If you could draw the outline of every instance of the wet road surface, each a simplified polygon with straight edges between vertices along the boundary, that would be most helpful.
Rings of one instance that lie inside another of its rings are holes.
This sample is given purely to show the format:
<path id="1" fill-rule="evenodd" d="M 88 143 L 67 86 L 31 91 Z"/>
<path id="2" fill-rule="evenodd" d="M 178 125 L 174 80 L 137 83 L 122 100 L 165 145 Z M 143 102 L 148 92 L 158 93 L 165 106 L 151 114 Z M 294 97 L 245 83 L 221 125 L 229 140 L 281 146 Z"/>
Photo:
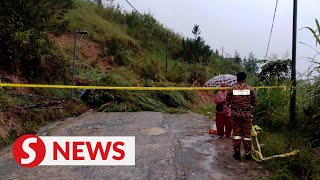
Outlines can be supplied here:
<path id="1" fill-rule="evenodd" d="M 71 118 L 51 124 L 39 130 L 38 135 L 61 136 L 135 136 L 136 140 L 136 159 L 135 166 L 39 166 L 34 168 L 28 169 L 20 167 L 13 159 L 11 149 L 12 147 L 3 148 L 0 152 L 0 179 L 74 179 L 78 180 L 85 179 L 173 179 L 217 180 L 231 179 L 257 179 L 266 178 L 268 174 L 259 163 L 244 161 L 237 161 L 232 158 L 232 143 L 230 139 L 219 139 L 208 134 L 208 130 L 213 123 L 207 117 L 192 113 L 180 114 L 170 114 L 155 112 L 115 113 L 102 113 L 93 111 L 89 111 L 78 117 Z"/>

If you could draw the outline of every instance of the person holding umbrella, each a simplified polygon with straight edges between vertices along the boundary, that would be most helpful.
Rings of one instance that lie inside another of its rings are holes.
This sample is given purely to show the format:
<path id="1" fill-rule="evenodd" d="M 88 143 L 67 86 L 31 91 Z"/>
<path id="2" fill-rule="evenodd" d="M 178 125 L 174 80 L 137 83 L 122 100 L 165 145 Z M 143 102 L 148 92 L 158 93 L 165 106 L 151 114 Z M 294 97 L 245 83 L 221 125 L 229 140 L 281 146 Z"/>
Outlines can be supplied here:
<path id="1" fill-rule="evenodd" d="M 226 89 L 222 89 L 218 91 L 218 92 L 215 96 L 214 101 L 216 105 L 216 124 L 218 136 L 222 139 L 226 138 L 224 137 L 230 138 L 232 129 L 231 114 L 231 109 L 227 106 L 226 101 L 227 90 Z M 220 87 L 228 87 L 224 84 L 221 84 Z"/>
<path id="2" fill-rule="evenodd" d="M 230 137 L 231 135 L 232 128 L 231 111 L 229 107 L 227 106 L 226 102 L 226 98 L 227 90 L 225 89 L 220 89 L 216 95 L 215 94 L 214 102 L 216 105 L 216 121 L 217 133 L 220 138 Z M 234 85 L 237 81 L 237 77 L 233 75 L 227 74 L 223 74 L 214 77 L 206 82 L 204 85 L 206 87 L 229 87 Z"/>

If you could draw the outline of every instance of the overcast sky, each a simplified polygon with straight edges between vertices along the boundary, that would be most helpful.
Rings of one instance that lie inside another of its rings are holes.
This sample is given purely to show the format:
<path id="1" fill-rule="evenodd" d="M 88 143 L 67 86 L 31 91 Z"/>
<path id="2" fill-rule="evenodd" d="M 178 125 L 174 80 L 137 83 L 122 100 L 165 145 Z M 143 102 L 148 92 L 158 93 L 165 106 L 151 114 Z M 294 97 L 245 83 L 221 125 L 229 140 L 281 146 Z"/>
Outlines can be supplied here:
<path id="1" fill-rule="evenodd" d="M 194 24 L 200 24 L 201 35 L 213 49 L 218 49 L 220 53 L 223 46 L 225 52 L 233 56 L 236 49 L 242 57 L 248 56 L 249 52 L 253 52 L 255 56 L 261 59 L 265 56 L 276 0 L 128 0 L 141 12 L 149 12 L 161 23 L 186 37 L 192 37 L 192 29 Z M 280 58 L 289 53 L 289 58 L 291 58 L 292 34 L 292 18 L 293 0 L 279 0 L 272 38 L 268 55 L 277 54 Z M 298 29 L 306 26 L 315 27 L 315 18 L 320 18 L 320 0 L 298 0 Z M 300 58 L 297 62 L 297 68 L 300 73 L 305 72 L 311 64 L 300 57 L 312 57 L 316 54 L 314 50 L 301 44 L 297 44 L 297 58 Z M 315 47 L 315 41 L 309 31 L 305 29 L 298 31 L 298 42 L 302 42 L 307 43 Z M 124 0 L 115 0 L 114 2 L 120 4 L 126 10 L 133 10 Z"/>

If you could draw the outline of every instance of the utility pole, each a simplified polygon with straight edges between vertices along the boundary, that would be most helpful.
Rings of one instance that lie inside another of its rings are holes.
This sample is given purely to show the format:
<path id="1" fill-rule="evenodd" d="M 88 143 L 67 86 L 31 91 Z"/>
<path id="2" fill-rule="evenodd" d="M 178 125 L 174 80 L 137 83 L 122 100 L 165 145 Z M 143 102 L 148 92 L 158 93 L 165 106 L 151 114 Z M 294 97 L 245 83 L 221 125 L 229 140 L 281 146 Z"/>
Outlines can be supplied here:
<path id="1" fill-rule="evenodd" d="M 168 42 L 169 34 L 167 31 L 166 36 L 166 70 L 167 72 L 168 64 Z"/>
<path id="2" fill-rule="evenodd" d="M 291 73 L 292 71 L 291 78 L 292 85 L 291 89 L 290 106 L 290 127 L 291 129 L 295 128 L 297 124 L 296 121 L 296 53 L 297 35 L 297 12 L 298 0 L 294 0 L 293 11 L 293 29 L 292 48 L 292 62 Z"/>
<path id="3" fill-rule="evenodd" d="M 222 59 L 224 56 L 224 49 L 222 45 Z"/>
<path id="4" fill-rule="evenodd" d="M 77 38 L 77 34 L 88 34 L 88 32 L 84 30 L 78 30 L 74 32 L 74 46 L 73 57 L 72 72 L 72 77 L 71 82 L 72 84 L 70 85 L 74 85 L 75 68 L 76 60 L 76 50 Z M 73 99 L 74 90 L 72 87 L 71 92 L 71 99 Z"/>

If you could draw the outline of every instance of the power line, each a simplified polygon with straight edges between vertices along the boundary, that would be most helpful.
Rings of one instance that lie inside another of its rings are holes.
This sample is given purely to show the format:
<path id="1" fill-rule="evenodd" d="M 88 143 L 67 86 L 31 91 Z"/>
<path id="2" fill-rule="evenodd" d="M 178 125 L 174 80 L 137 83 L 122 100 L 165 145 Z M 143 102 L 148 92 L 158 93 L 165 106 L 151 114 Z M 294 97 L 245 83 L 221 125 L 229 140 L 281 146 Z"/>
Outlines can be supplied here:
<path id="1" fill-rule="evenodd" d="M 274 14 L 272 24 L 271 31 L 270 32 L 268 44 L 265 56 L 265 58 L 266 60 L 267 56 L 269 48 L 272 35 L 273 31 L 274 23 L 277 10 L 278 2 L 278 0 L 276 0 L 276 2 Z"/>
<path id="2" fill-rule="evenodd" d="M 166 53 L 165 57 L 166 61 L 166 71 L 168 68 L 168 51 L 169 35 L 169 31 L 164 31 L 155 26 L 155 25 L 146 19 L 128 0 L 125 1 L 141 16 L 143 20 L 144 20 L 150 25 L 159 31 L 166 34 Z"/>
<path id="3" fill-rule="evenodd" d="M 146 19 L 145 16 L 140 13 L 128 0 L 126 0 L 127 3 L 141 16 L 145 21 L 156 29 L 160 31 L 161 32 L 166 33 L 168 33 L 164 31 L 155 26 L 155 25 Z"/>

